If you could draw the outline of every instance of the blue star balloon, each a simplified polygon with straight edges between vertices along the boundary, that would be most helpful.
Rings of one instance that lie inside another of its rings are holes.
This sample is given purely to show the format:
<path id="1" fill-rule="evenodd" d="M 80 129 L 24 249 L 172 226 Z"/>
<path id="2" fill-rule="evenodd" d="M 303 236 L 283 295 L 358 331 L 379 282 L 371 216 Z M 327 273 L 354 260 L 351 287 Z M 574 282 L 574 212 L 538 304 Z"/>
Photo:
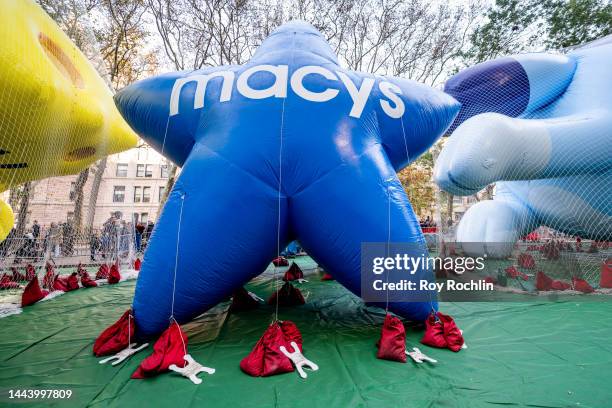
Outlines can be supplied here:
<path id="1" fill-rule="evenodd" d="M 472 255 L 487 254 L 502 257 L 508 256 L 517 240 L 542 224 L 568 234 L 599 240 L 610 240 L 612 236 L 612 81 L 612 35 L 563 55 L 554 54 L 526 54 L 502 58 L 477 65 L 457 74 L 446 83 L 445 90 L 462 103 L 461 111 L 454 125 L 459 124 L 438 158 L 435 170 L 436 182 L 444 189 L 457 195 L 472 195 L 490 183 L 497 182 L 495 199 L 480 202 L 470 208 L 462 218 L 457 229 L 457 240 L 464 243 L 463 247 Z"/>
<path id="2" fill-rule="evenodd" d="M 294 22 L 281 26 L 264 41 L 250 61 L 243 66 L 224 66 L 193 71 L 172 73 L 138 82 L 117 93 L 116 104 L 127 121 L 148 143 L 183 168 L 154 230 L 137 284 L 133 306 L 139 333 L 146 337 L 166 329 L 169 315 L 184 323 L 229 297 L 233 291 L 262 272 L 287 243 L 296 238 L 315 260 L 353 293 L 360 294 L 360 251 L 362 242 L 405 242 L 425 244 L 423 235 L 396 172 L 423 153 L 446 130 L 459 110 L 459 104 L 449 95 L 412 81 L 342 70 L 331 48 L 319 32 L 306 23 Z M 390 309 L 407 318 L 422 320 L 436 307 L 435 301 L 391 304 Z M 408 279 L 430 279 L 431 272 L 422 268 Z"/>

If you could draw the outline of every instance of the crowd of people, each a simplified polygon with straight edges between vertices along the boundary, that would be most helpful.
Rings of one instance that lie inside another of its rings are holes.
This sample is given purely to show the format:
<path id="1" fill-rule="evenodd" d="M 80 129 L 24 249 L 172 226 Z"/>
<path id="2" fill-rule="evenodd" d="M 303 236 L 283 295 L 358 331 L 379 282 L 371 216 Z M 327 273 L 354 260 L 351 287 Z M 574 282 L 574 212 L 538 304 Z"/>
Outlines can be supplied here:
<path id="1" fill-rule="evenodd" d="M 75 233 L 72 223 L 68 222 L 51 222 L 48 227 L 40 224 L 37 220 L 19 237 L 15 228 L 12 229 L 6 239 L 0 243 L 0 258 L 6 259 L 13 256 L 13 262 L 18 263 L 23 260 L 32 261 L 42 259 L 47 255 L 51 258 L 67 257 L 84 255 L 89 252 L 90 261 L 96 261 L 98 257 L 106 259 L 118 256 L 123 257 L 128 255 L 131 247 L 137 252 L 143 251 L 153 230 L 154 222 L 140 223 L 134 223 L 121 219 L 121 214 L 114 213 L 105 221 L 100 229 L 80 234 Z"/>

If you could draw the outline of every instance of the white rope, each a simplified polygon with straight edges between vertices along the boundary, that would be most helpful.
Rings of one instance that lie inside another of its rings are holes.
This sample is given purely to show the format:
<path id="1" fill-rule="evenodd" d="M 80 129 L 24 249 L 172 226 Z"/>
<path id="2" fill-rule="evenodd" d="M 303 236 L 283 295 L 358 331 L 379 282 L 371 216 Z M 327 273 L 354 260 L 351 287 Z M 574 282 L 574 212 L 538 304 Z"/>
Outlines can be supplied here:
<path id="1" fill-rule="evenodd" d="M 390 248 L 391 230 L 391 204 L 389 184 L 387 182 L 387 187 L 388 209 L 388 231 L 387 238 L 386 253 L 386 257 L 389 257 Z M 388 287 L 389 279 L 389 271 L 387 268 L 386 275 L 386 305 L 385 310 L 388 314 L 389 302 L 389 291 Z"/>
<path id="2" fill-rule="evenodd" d="M 177 238 L 174 269 L 173 284 L 172 292 L 171 311 L 170 322 L 176 324 L 179 330 L 179 336 L 181 340 L 183 346 L 184 354 L 187 355 L 186 345 L 184 341 L 180 327 L 174 316 L 175 296 L 176 286 L 176 282 L 178 266 L 179 255 L 180 241 L 180 233 L 182 222 L 183 209 L 184 205 L 185 194 L 183 193 L 181 196 L 181 205 L 179 214 L 179 218 L 177 232 Z M 187 366 L 187 361 L 183 362 L 183 367 Z"/>
<path id="3" fill-rule="evenodd" d="M 281 220 L 282 174 L 282 163 L 283 139 L 284 121 L 286 98 L 283 97 L 281 115 L 280 134 L 279 153 L 279 172 L 278 195 L 277 233 L 277 258 L 279 258 L 281 253 L 280 248 Z M 278 321 L 279 299 L 280 294 L 278 292 L 279 279 L 277 275 L 278 268 L 281 267 L 275 265 L 273 275 L 274 284 L 276 296 L 274 322 Z M 291 63 L 293 63 L 295 39 L 295 32 L 292 41 L 292 48 Z"/>
<path id="4" fill-rule="evenodd" d="M 402 129 L 402 132 L 404 143 L 406 155 L 406 160 L 409 161 L 409 154 L 406 137 L 404 125 L 403 121 L 403 117 L 404 116 L 400 117 L 400 121 Z"/>
<path id="5" fill-rule="evenodd" d="M 167 122 L 165 128 L 164 136 L 162 144 L 161 153 L 160 153 L 162 157 L 164 154 L 164 152 L 166 140 L 168 129 L 169 127 L 170 115 L 168 115 Z"/>
<path id="6" fill-rule="evenodd" d="M 171 314 L 170 319 L 174 319 L 175 292 L 176 286 L 176 281 L 178 265 L 179 256 L 180 234 L 181 227 L 184 202 L 185 195 L 184 192 L 181 196 L 181 205 L 179 215 L 179 219 L 177 231 L 177 238 L 175 260 L 173 282 L 172 297 L 171 310 Z"/>

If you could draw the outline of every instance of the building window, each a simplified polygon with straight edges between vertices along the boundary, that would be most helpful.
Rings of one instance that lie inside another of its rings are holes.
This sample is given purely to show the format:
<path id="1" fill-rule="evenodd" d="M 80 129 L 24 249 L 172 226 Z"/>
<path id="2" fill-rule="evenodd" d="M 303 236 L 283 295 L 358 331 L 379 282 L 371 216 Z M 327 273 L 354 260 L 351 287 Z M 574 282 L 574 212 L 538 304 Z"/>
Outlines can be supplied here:
<path id="1" fill-rule="evenodd" d="M 152 177 L 153 173 L 153 166 L 149 164 L 145 165 L 146 164 L 137 164 L 137 168 L 136 177 Z"/>
<path id="2" fill-rule="evenodd" d="M 74 220 L 74 212 L 67 212 L 66 220 L 68 223 L 72 223 Z"/>
<path id="3" fill-rule="evenodd" d="M 125 196 L 125 186 L 114 186 L 113 197 L 113 202 L 124 202 Z"/>
<path id="4" fill-rule="evenodd" d="M 142 187 L 136 186 L 138 187 L 134 187 L 134 203 L 138 203 L 142 201 Z"/>
<path id="5" fill-rule="evenodd" d="M 160 202 L 161 204 L 164 195 L 165 189 L 165 188 L 166 187 L 162 186 L 160 188 L 159 186 L 158 202 Z"/>
<path id="6" fill-rule="evenodd" d="M 140 221 L 142 224 L 146 224 L 148 221 L 148 213 L 145 212 L 140 214 Z"/>
<path id="7" fill-rule="evenodd" d="M 168 169 L 168 165 L 161 165 L 160 168 L 161 171 L 160 176 L 162 178 L 168 178 L 169 176 Z"/>
<path id="8" fill-rule="evenodd" d="M 146 186 L 142 188 L 142 201 L 143 203 L 147 203 L 151 201 L 150 193 L 151 191 L 151 187 Z"/>
<path id="9" fill-rule="evenodd" d="M 69 197 L 70 201 L 74 201 L 76 196 L 76 182 L 71 182 L 70 190 L 69 193 Z"/>
<path id="10" fill-rule="evenodd" d="M 128 164 L 126 163 L 118 163 L 116 169 L 116 177 L 127 177 L 128 173 Z"/>

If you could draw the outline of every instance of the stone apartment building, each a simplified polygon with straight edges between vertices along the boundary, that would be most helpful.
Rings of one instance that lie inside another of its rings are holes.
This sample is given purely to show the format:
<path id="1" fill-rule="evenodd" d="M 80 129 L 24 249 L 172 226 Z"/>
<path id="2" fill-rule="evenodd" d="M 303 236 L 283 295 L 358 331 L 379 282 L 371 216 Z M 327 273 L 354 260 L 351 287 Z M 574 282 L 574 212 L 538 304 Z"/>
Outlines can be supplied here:
<path id="1" fill-rule="evenodd" d="M 165 188 L 168 176 L 168 164 L 164 158 L 147 145 L 108 157 L 107 166 L 103 175 L 97 202 L 93 226 L 98 229 L 114 212 L 120 212 L 124 220 L 130 221 L 132 217 L 141 222 L 155 221 L 158 215 L 159 204 Z M 44 227 L 53 222 L 63 223 L 72 218 L 74 214 L 74 191 L 77 175 L 49 178 L 35 182 L 34 190 L 29 206 L 27 225 L 30 226 L 35 219 Z M 83 222 L 87 219 L 91 187 L 94 175 L 90 174 L 84 189 Z"/>

